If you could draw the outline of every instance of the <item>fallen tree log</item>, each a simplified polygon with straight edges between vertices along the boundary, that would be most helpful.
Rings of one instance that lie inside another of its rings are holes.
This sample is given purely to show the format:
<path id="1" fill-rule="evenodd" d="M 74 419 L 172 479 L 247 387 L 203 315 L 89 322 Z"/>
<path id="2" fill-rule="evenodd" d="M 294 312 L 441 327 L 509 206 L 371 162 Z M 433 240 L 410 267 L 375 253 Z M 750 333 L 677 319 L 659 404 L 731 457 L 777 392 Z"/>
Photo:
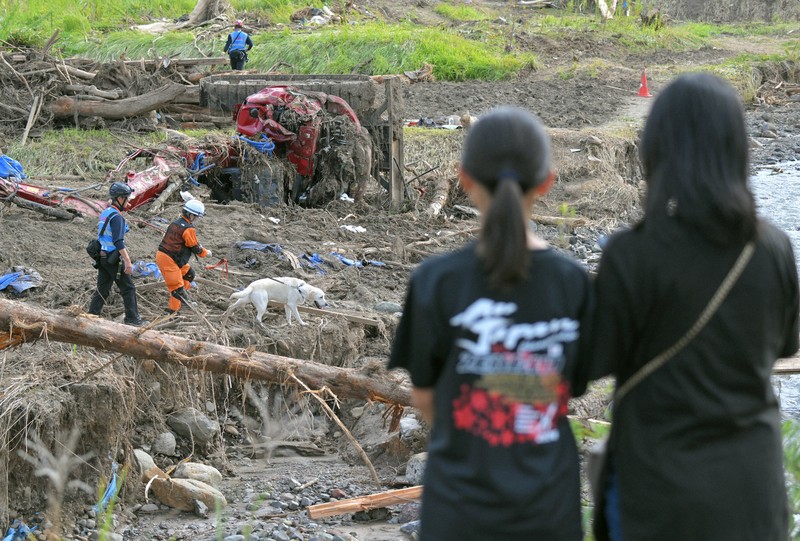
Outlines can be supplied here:
<path id="1" fill-rule="evenodd" d="M 411 389 L 390 376 L 358 371 L 319 363 L 187 339 L 145 328 L 140 329 L 71 310 L 58 312 L 17 301 L 0 299 L 0 344 L 22 342 L 28 343 L 43 339 L 81 345 L 128 355 L 137 358 L 168 362 L 194 369 L 297 386 L 292 375 L 312 389 L 329 388 L 337 397 L 382 401 L 402 406 L 411 406 Z"/>
<path id="2" fill-rule="evenodd" d="M 167 103 L 184 93 L 186 87 L 176 84 L 170 84 L 149 93 L 120 100 L 106 101 L 83 101 L 67 96 L 63 96 L 57 99 L 48 106 L 49 111 L 57 118 L 67 118 L 77 114 L 81 116 L 93 116 L 118 120 L 141 115 L 154 110 Z"/>

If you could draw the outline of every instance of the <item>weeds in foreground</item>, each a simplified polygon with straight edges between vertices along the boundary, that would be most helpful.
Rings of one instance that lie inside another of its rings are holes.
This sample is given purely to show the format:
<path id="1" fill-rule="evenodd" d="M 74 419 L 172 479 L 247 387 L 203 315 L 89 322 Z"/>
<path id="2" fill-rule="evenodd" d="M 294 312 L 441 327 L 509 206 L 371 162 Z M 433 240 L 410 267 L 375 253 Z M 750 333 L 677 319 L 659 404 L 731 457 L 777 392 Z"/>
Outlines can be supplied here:
<path id="1" fill-rule="evenodd" d="M 784 466 L 786 474 L 790 509 L 790 539 L 800 539 L 800 421 L 792 419 L 784 422 L 782 427 L 784 446 Z"/>
<path id="2" fill-rule="evenodd" d="M 51 489 L 48 493 L 48 500 L 46 516 L 47 521 L 46 531 L 56 538 L 60 538 L 62 531 L 62 507 L 68 490 L 75 489 L 92 494 L 92 489 L 84 482 L 77 479 L 70 479 L 72 471 L 85 464 L 90 455 L 77 455 L 75 451 L 80 435 L 80 429 L 73 428 L 65 440 L 63 435 L 55 439 L 62 449 L 54 454 L 48 449 L 37 434 L 33 434 L 27 442 L 28 453 L 20 449 L 19 453 L 22 458 L 35 467 L 34 475 L 38 477 L 45 477 L 49 480 Z"/>

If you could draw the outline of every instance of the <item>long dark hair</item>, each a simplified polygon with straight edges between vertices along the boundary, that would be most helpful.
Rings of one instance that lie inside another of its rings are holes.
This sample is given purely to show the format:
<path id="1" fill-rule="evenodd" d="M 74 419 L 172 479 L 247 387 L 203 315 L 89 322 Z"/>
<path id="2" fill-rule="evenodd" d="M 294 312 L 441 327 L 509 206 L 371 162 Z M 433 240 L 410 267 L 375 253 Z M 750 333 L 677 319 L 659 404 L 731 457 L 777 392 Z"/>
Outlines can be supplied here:
<path id="1" fill-rule="evenodd" d="M 681 76 L 664 89 L 656 100 L 647 120 L 640 146 L 640 155 L 648 188 L 645 210 L 645 224 L 660 228 L 667 220 L 674 219 L 687 224 L 710 241 L 719 244 L 733 244 L 748 240 L 754 235 L 756 224 L 755 202 L 747 184 L 749 161 L 749 151 L 742 104 L 736 92 L 728 83 L 711 74 L 695 73 Z"/>
<path id="2" fill-rule="evenodd" d="M 467 174 L 487 189 L 492 196 L 490 206 L 484 220 L 478 243 L 478 251 L 492 287 L 499 288 L 516 283 L 525 276 L 528 261 L 527 232 L 528 217 L 524 216 L 522 202 L 523 194 L 543 183 L 548 177 L 551 169 L 549 137 L 538 118 L 525 110 L 511 107 L 500 107 L 483 116 L 472 126 L 464 144 L 461 165 Z"/>

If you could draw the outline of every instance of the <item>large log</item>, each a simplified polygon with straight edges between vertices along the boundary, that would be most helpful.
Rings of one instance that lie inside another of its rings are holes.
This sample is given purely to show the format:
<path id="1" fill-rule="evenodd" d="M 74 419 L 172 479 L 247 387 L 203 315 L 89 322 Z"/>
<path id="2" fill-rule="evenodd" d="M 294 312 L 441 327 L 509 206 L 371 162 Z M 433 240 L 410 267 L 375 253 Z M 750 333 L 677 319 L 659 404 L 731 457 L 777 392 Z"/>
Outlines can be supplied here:
<path id="1" fill-rule="evenodd" d="M 189 368 L 291 385 L 296 384 L 289 375 L 294 375 L 312 389 L 328 388 L 340 398 L 384 401 L 403 406 L 412 405 L 410 388 L 389 377 L 308 361 L 188 339 L 148 329 L 141 329 L 73 311 L 54 311 L 17 301 L 0 299 L 0 344 L 20 341 L 27 343 L 42 339 L 86 346 L 129 355 L 136 358 L 174 363 Z"/>
<path id="2" fill-rule="evenodd" d="M 138 96 L 119 100 L 107 101 L 83 101 L 67 96 L 60 97 L 48 106 L 51 113 L 57 118 L 67 118 L 77 114 L 81 116 L 94 116 L 111 119 L 121 119 L 138 116 L 156 109 L 184 93 L 186 87 L 175 84 L 169 84 L 152 92 Z"/>

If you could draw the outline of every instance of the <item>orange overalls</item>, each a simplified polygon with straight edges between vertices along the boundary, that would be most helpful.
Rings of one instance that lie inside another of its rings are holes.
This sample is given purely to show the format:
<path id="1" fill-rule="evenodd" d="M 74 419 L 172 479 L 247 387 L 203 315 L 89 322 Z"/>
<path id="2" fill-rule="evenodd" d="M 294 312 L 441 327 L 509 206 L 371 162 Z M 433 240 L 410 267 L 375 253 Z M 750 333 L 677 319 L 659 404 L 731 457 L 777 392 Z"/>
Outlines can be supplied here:
<path id="1" fill-rule="evenodd" d="M 179 295 L 191 287 L 190 282 L 194 279 L 195 273 L 188 263 L 192 254 L 202 257 L 208 256 L 208 251 L 200 245 L 196 237 L 195 228 L 191 223 L 182 216 L 170 224 L 158 249 L 156 256 L 156 263 L 161 272 L 170 293 L 169 304 L 169 309 L 174 312 L 178 311 L 182 305 Z"/>

